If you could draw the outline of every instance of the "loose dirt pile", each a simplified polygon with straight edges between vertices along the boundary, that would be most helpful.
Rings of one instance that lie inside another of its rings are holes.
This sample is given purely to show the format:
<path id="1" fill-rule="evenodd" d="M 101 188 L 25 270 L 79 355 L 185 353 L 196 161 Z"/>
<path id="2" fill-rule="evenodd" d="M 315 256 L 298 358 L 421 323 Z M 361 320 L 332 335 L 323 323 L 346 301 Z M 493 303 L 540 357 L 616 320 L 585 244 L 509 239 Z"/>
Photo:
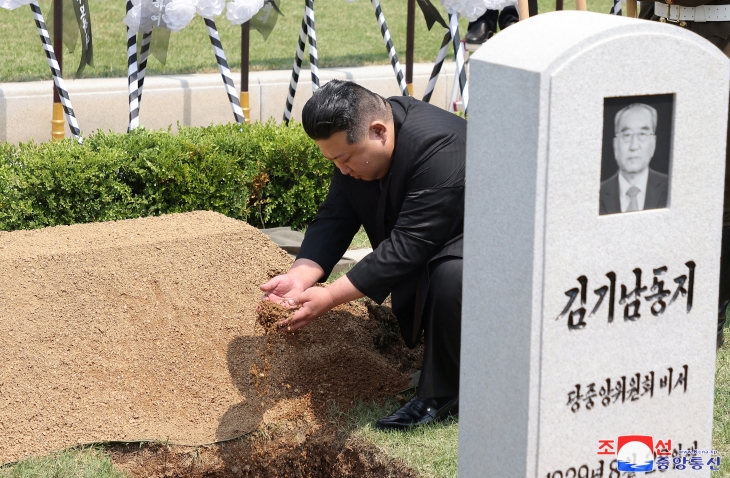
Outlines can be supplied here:
<path id="1" fill-rule="evenodd" d="M 295 334 L 268 334 L 257 322 L 256 310 L 262 294 L 257 286 L 288 268 L 292 259 L 255 228 L 216 213 L 200 212 L 134 220 L 0 233 L 0 368 L 0 464 L 82 443 L 150 439 L 199 445 L 233 438 L 273 423 L 307 422 L 313 436 L 323 432 L 332 401 L 344 409 L 356 399 L 378 400 L 404 389 L 419 353 L 382 343 L 390 327 L 360 304 L 342 305 Z"/>

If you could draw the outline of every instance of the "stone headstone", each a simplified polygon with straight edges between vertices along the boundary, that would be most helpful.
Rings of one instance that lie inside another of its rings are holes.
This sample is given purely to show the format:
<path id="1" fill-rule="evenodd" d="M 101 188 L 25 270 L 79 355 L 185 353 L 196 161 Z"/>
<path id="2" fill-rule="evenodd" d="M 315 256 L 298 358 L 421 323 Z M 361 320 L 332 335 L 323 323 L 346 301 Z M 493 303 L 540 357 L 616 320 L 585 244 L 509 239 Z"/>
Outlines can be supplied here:
<path id="1" fill-rule="evenodd" d="M 695 34 L 672 25 L 586 12 L 558 12 L 538 15 L 505 30 L 471 56 L 469 122 L 467 156 L 459 448 L 460 477 L 612 478 L 628 475 L 618 468 L 650 463 L 655 471 L 667 466 L 667 476 L 710 476 L 710 456 L 703 455 L 701 471 L 692 471 L 690 464 L 674 464 L 672 455 L 688 449 L 711 450 L 716 324 L 730 62 L 717 48 Z M 638 183 L 644 193 L 631 195 L 630 189 Z"/>

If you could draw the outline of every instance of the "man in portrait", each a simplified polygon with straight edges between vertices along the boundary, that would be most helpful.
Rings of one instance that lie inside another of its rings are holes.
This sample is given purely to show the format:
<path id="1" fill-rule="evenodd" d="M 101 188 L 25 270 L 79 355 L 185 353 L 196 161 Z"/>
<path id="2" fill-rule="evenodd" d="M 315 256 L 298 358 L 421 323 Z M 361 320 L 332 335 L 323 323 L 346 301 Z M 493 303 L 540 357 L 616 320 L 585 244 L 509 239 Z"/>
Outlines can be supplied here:
<path id="1" fill-rule="evenodd" d="M 642 103 L 635 103 L 621 109 L 615 116 L 613 145 L 614 157 L 618 166 L 617 173 L 601 183 L 599 215 L 601 215 L 661 208 L 666 208 L 668 193 L 668 176 L 649 167 L 655 151 L 656 143 L 657 112 L 655 108 Z"/>

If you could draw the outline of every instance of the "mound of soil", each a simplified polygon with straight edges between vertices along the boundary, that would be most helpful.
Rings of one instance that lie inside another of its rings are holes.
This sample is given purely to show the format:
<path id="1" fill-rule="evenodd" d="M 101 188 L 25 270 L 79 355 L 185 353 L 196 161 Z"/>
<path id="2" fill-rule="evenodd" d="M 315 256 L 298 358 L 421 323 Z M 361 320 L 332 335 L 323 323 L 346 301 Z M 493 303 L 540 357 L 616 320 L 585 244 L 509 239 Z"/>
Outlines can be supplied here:
<path id="1" fill-rule="evenodd" d="M 257 286 L 289 267 L 291 258 L 255 228 L 216 213 L 199 212 L 133 220 L 0 233 L 0 417 L 0 464 L 82 443 L 151 439 L 176 444 L 199 445 L 228 440 L 273 424 L 307 423 L 311 430 L 303 435 L 301 425 L 268 438 L 236 440 L 208 449 L 222 464 L 226 474 L 204 476 L 236 476 L 248 474 L 232 455 L 248 456 L 249 476 L 316 476 L 315 457 L 340 470 L 363 465 L 375 470 L 380 462 L 368 450 L 336 437 L 326 425 L 332 402 L 344 409 L 355 400 L 380 400 L 407 387 L 408 376 L 420 362 L 419 351 L 408 351 L 394 339 L 387 315 L 378 306 L 355 303 L 338 307 L 296 333 L 270 333 L 256 321 L 261 292 Z M 275 461 L 281 472 L 253 473 Z M 148 470 L 138 476 L 153 476 Z"/>

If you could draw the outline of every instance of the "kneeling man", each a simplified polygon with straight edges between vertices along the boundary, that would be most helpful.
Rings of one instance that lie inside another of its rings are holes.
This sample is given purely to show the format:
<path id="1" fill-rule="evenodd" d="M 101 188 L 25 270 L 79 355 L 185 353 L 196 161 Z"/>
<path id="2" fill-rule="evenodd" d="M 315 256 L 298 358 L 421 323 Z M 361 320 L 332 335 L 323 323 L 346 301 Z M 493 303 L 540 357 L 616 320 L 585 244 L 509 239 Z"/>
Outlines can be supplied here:
<path id="1" fill-rule="evenodd" d="M 411 97 L 384 98 L 352 82 L 333 80 L 316 91 L 303 108 L 303 128 L 335 166 L 328 194 L 307 231 L 300 252 L 290 270 L 261 286 L 269 300 L 302 306 L 290 319 L 280 324 L 290 331 L 302 327 L 336 306 L 366 296 L 381 304 L 390 293 L 393 311 L 398 319 L 402 336 L 409 347 L 415 347 L 424 331 L 425 349 L 417 395 L 399 410 L 377 422 L 377 428 L 400 429 L 435 421 L 458 412 L 459 367 L 461 316 L 466 120 Z M 325 280 L 345 252 L 362 224 L 375 250 L 343 276 L 325 288 L 312 286 Z"/>

